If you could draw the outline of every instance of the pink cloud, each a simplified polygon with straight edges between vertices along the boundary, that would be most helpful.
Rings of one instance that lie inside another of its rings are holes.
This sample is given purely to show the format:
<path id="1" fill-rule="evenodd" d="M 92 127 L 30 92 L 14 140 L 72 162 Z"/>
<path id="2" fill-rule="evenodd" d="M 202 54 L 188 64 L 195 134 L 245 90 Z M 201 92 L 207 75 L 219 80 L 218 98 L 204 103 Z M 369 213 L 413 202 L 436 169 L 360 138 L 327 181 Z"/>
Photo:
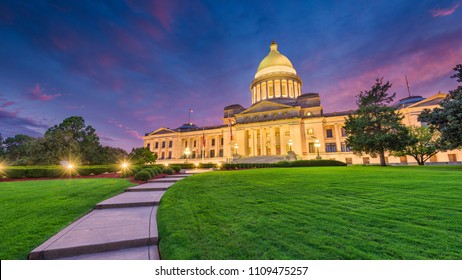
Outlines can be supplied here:
<path id="1" fill-rule="evenodd" d="M 159 21 L 163 28 L 167 30 L 168 31 L 172 31 L 172 26 L 174 19 L 174 15 L 173 13 L 175 9 L 176 3 L 173 3 L 176 1 L 156 1 L 153 4 L 152 8 L 151 6 L 151 14 Z"/>
<path id="2" fill-rule="evenodd" d="M 12 105 L 16 104 L 16 102 L 12 101 L 7 101 L 2 104 L 0 104 L 0 108 L 5 108 Z"/>
<path id="3" fill-rule="evenodd" d="M 436 8 L 431 10 L 430 12 L 433 18 L 434 17 L 439 17 L 448 16 L 454 13 L 460 5 L 460 3 L 456 3 L 453 7 L 445 9 Z"/>
<path id="4" fill-rule="evenodd" d="M 440 91 L 446 91 L 453 86 L 449 77 L 451 72 L 457 61 L 462 61 L 462 53 L 455 49 L 441 44 L 438 48 L 431 50 L 421 50 L 407 56 L 395 59 L 392 63 L 375 67 L 364 67 L 364 71 L 357 75 L 346 78 L 333 85 L 320 89 L 321 97 L 327 112 L 356 109 L 355 99 L 357 95 L 362 91 L 370 89 L 376 78 L 384 77 L 384 81 L 390 81 L 393 85 L 390 92 L 397 92 L 396 100 L 408 95 L 405 80 L 406 74 L 410 82 L 411 94 L 416 95 L 429 96 Z M 431 84 L 441 80 L 446 81 L 446 88 L 436 88 Z"/>
<path id="5" fill-rule="evenodd" d="M 138 139 L 143 140 L 143 135 L 141 135 L 135 130 L 118 122 L 115 120 L 112 119 L 108 121 L 108 123 L 113 125 L 124 130 L 127 134 L 133 137 Z"/>
<path id="6" fill-rule="evenodd" d="M 30 91 L 31 95 L 30 94 L 31 99 L 36 100 L 45 101 L 49 101 L 54 99 L 57 97 L 61 96 L 63 94 L 52 94 L 50 95 L 46 94 L 44 89 L 37 83 L 34 88 L 33 87 Z"/>

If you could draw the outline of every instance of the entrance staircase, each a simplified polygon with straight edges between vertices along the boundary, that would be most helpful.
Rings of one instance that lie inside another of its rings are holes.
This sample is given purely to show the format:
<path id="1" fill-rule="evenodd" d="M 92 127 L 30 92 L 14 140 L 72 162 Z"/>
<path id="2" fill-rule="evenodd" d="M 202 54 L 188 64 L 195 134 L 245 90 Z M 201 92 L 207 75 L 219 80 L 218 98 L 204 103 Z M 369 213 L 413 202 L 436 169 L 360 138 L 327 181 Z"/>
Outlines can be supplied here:
<path id="1" fill-rule="evenodd" d="M 276 163 L 278 162 L 287 160 L 287 156 L 277 155 L 279 156 L 273 155 L 275 156 L 256 156 L 242 157 L 233 161 L 232 163 Z"/>

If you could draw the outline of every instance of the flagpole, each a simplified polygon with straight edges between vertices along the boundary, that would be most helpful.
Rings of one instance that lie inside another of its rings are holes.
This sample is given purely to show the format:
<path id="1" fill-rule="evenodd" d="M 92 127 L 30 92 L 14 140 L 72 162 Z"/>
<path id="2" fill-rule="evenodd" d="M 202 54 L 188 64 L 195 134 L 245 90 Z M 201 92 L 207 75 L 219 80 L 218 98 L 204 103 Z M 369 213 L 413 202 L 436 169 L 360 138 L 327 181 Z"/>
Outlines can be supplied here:
<path id="1" fill-rule="evenodd" d="M 406 82 L 408 91 L 409 97 L 411 97 L 410 89 L 407 77 L 407 75 L 405 75 Z"/>
<path id="2" fill-rule="evenodd" d="M 203 120 L 203 129 L 202 144 L 201 160 L 201 163 L 203 163 L 205 148 L 205 120 Z"/>

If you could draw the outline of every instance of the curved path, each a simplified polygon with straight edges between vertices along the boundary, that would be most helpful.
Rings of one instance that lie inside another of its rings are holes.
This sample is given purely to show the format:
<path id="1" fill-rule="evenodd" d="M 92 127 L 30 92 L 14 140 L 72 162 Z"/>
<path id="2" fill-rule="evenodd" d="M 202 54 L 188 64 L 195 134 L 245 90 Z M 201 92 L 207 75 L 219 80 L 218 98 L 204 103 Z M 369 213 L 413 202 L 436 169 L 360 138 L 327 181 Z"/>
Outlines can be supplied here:
<path id="1" fill-rule="evenodd" d="M 129 188 L 123 193 L 97 204 L 94 210 L 70 225 L 32 251 L 29 255 L 29 259 L 62 259 L 85 260 L 159 260 L 157 222 L 157 208 L 161 198 L 167 189 L 177 181 L 194 174 L 192 173 L 167 176 L 166 178 L 152 180 L 145 184 Z"/>

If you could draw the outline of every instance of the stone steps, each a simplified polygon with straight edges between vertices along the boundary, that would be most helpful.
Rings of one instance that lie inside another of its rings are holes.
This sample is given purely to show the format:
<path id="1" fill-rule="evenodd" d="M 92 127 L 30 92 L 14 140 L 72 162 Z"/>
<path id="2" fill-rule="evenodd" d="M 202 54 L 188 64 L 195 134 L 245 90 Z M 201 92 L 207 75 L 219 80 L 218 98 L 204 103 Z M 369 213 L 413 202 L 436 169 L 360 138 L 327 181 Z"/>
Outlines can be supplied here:
<path id="1" fill-rule="evenodd" d="M 84 260 L 159 260 L 157 221 L 157 206 L 166 190 L 176 182 L 191 175 L 182 176 L 175 175 L 160 179 L 153 180 L 148 183 L 129 188 L 123 193 L 98 203 L 93 211 L 76 221 L 30 252 L 29 259 L 61 259 Z"/>

